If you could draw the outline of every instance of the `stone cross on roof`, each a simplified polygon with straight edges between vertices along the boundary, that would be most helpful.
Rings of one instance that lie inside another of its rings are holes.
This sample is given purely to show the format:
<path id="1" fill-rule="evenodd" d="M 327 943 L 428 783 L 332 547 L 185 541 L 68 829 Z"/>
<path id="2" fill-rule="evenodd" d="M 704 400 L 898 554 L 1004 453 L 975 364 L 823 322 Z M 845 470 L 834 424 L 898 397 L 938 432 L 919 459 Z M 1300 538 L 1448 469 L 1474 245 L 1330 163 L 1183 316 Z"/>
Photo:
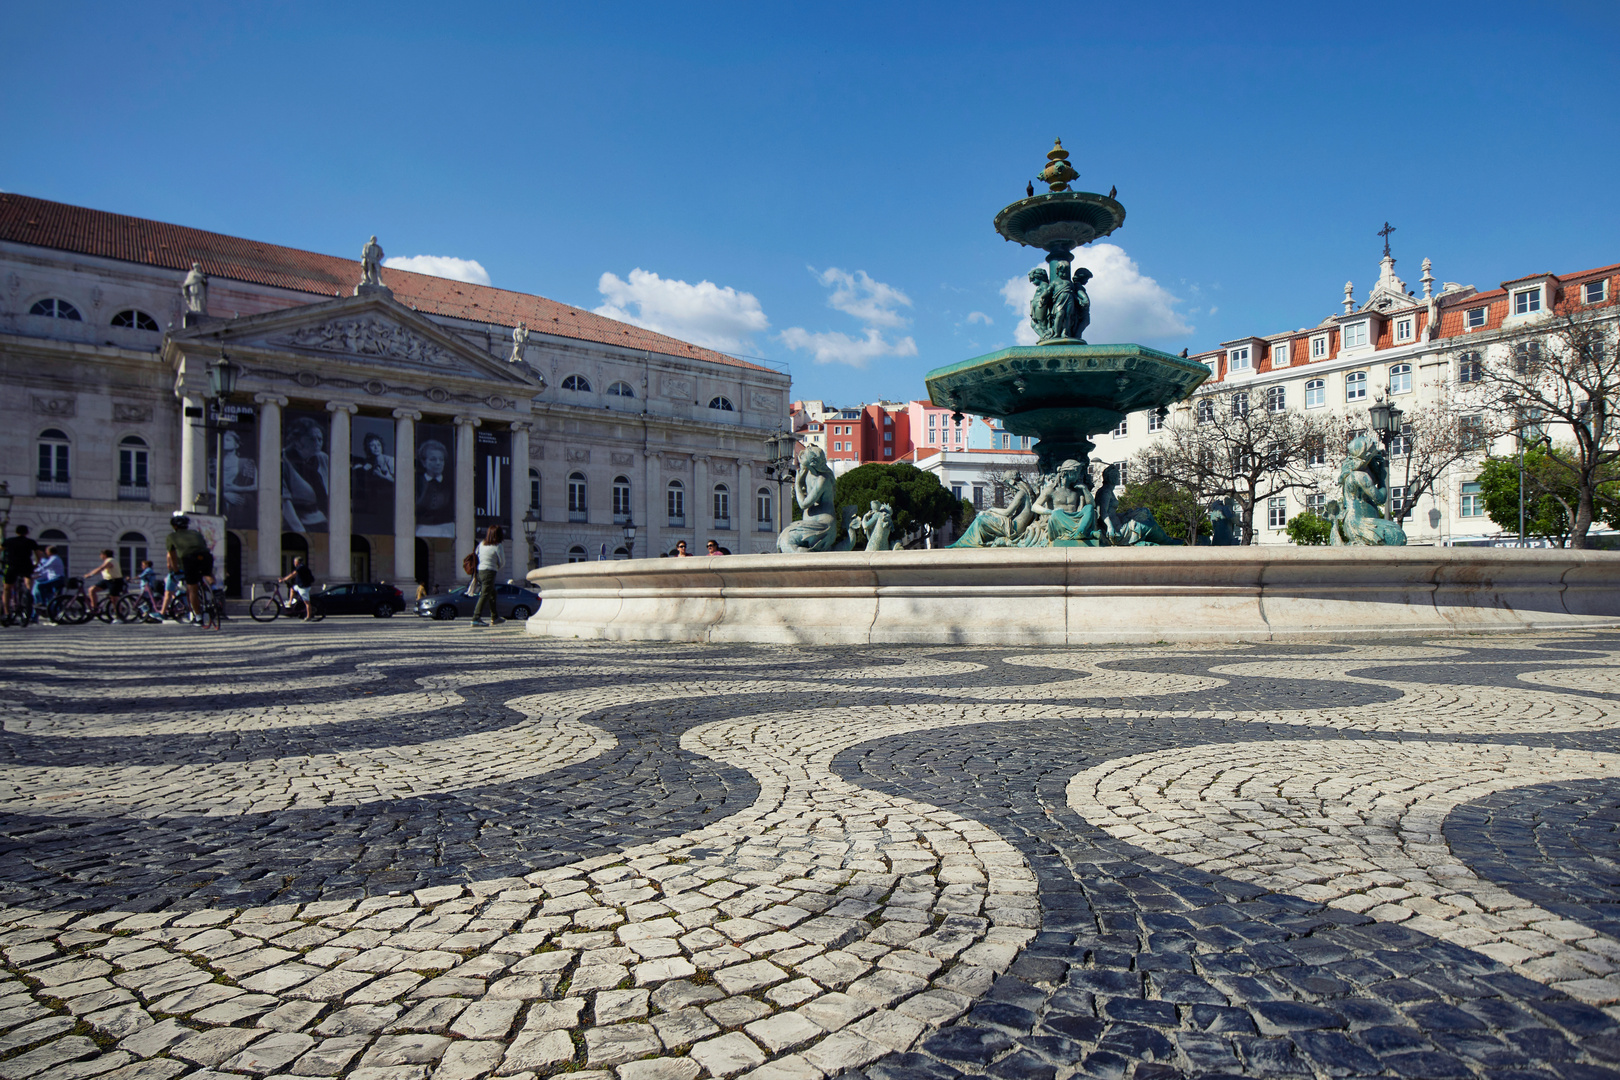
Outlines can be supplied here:
<path id="1" fill-rule="evenodd" d="M 1377 234 L 1384 238 L 1384 247 L 1383 254 L 1386 258 L 1391 256 L 1391 251 L 1389 243 L 1389 235 L 1397 229 L 1386 221 L 1383 227 Z"/>

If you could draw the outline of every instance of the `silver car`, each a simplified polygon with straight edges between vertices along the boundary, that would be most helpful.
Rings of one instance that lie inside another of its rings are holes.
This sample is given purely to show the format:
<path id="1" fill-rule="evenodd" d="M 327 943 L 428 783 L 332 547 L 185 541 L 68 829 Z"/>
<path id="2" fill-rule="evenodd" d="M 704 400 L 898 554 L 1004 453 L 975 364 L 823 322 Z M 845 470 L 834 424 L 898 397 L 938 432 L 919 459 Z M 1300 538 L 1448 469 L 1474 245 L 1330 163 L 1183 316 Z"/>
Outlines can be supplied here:
<path id="1" fill-rule="evenodd" d="M 417 616 L 439 620 L 452 620 L 458 617 L 472 615 L 478 599 L 476 595 L 469 596 L 466 587 L 462 586 L 449 591 L 428 596 L 416 602 Z M 540 597 L 532 591 L 512 584 L 496 584 L 495 610 L 498 617 L 509 619 L 526 619 L 540 608 Z"/>

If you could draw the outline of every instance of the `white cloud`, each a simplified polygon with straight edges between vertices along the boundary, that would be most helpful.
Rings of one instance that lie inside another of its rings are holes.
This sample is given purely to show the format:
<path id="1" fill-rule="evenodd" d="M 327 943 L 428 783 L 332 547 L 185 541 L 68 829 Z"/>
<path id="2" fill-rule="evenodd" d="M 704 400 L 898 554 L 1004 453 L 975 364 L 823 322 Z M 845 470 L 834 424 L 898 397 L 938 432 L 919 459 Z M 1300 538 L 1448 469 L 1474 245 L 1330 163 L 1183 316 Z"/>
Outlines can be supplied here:
<path id="1" fill-rule="evenodd" d="M 595 313 L 723 352 L 736 352 L 752 349 L 751 335 L 766 330 L 770 324 L 756 296 L 704 280 L 694 285 L 678 279 L 663 279 L 656 273 L 633 268 L 626 281 L 611 272 L 602 273 L 597 287 L 607 302 L 594 309 Z"/>
<path id="2" fill-rule="evenodd" d="M 811 267 L 810 271 L 822 285 L 833 290 L 828 299 L 829 306 L 852 316 L 864 324 L 862 336 L 853 336 L 838 331 L 812 332 L 800 327 L 789 328 L 779 335 L 780 340 L 793 351 L 810 351 L 816 363 L 840 363 L 863 369 L 871 360 L 886 356 L 913 356 L 918 352 L 913 337 L 905 336 L 892 341 L 884 337 L 883 330 L 904 327 L 910 320 L 895 309 L 912 305 L 910 298 L 900 290 L 873 279 L 864 271 L 848 272 L 835 267 L 820 272 Z"/>
<path id="3" fill-rule="evenodd" d="M 989 326 L 993 321 L 986 313 L 976 310 L 969 313 L 966 318 L 966 322 L 970 325 L 977 323 L 982 323 Z"/>
<path id="4" fill-rule="evenodd" d="M 389 257 L 384 260 L 384 266 L 432 276 L 487 286 L 492 284 L 491 277 L 478 261 L 446 256 L 417 255 L 405 257 Z"/>
<path id="5" fill-rule="evenodd" d="M 818 273 L 812 266 L 811 271 L 823 285 L 834 289 L 828 300 L 829 306 L 853 316 L 869 326 L 896 328 L 906 325 L 910 321 L 894 309 L 901 306 L 911 307 L 911 299 L 899 290 L 871 278 L 866 272 L 858 270 L 852 274 L 836 267 Z"/>
<path id="6" fill-rule="evenodd" d="M 1099 343 L 1150 341 L 1184 337 L 1195 330 L 1175 308 L 1181 301 L 1152 278 L 1142 274 L 1137 264 L 1118 245 L 1103 243 L 1074 251 L 1075 267 L 1086 266 L 1094 275 L 1086 287 L 1091 303 L 1091 322 L 1086 332 L 1087 341 Z M 1025 277 L 1014 277 L 1005 283 L 1000 291 L 1007 305 L 1020 317 L 1014 339 L 1021 345 L 1035 344 L 1036 336 L 1028 323 L 1028 308 L 1035 286 Z"/>
<path id="7" fill-rule="evenodd" d="M 812 333 L 796 327 L 782 331 L 781 339 L 789 348 L 798 351 L 811 351 L 816 363 L 840 363 L 862 369 L 873 359 L 888 356 L 910 356 L 918 354 L 913 337 L 907 336 L 891 342 L 883 338 L 881 331 L 874 327 L 868 328 L 862 338 L 853 338 L 841 332 L 826 332 Z"/>

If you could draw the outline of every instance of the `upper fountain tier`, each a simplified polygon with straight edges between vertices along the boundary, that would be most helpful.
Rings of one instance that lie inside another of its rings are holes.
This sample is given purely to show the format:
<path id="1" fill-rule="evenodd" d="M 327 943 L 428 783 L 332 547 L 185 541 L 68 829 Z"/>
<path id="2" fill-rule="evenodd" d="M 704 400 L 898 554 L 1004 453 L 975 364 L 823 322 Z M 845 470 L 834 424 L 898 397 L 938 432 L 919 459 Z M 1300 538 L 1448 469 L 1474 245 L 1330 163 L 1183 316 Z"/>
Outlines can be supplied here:
<path id="1" fill-rule="evenodd" d="M 1067 161 L 1069 154 L 1057 139 L 1048 156 L 1048 163 L 1037 178 L 1050 186 L 1047 193 L 1035 194 L 1006 206 L 995 217 L 994 226 L 1006 239 L 1047 251 L 1050 257 L 1067 259 L 1072 249 L 1108 235 L 1123 225 L 1126 215 L 1124 207 L 1113 197 L 1096 193 L 1070 190 L 1069 183 L 1080 176 Z"/>

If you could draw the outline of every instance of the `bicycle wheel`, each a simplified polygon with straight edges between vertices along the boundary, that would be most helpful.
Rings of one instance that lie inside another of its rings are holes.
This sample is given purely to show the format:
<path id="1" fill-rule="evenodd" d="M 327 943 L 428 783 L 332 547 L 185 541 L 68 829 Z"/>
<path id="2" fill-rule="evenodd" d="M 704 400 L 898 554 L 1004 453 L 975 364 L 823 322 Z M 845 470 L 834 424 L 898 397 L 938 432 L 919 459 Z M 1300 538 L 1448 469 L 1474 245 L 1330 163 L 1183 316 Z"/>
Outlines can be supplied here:
<path id="1" fill-rule="evenodd" d="M 71 596 L 52 604 L 52 616 L 54 622 L 64 625 L 81 625 L 89 620 L 91 613 L 87 600 L 80 596 Z"/>
<path id="2" fill-rule="evenodd" d="M 136 597 L 128 595 L 124 595 L 113 599 L 110 603 L 114 617 L 119 623 L 124 624 L 140 621 L 142 617 L 139 604 Z"/>
<path id="3" fill-rule="evenodd" d="M 111 597 L 105 597 L 90 609 L 91 615 L 106 624 L 111 624 L 114 618 L 117 598 Z"/>
<path id="4" fill-rule="evenodd" d="M 273 621 L 282 614 L 282 605 L 276 597 L 269 595 L 254 598 L 250 603 L 249 614 L 254 621 L 269 622 Z"/>

